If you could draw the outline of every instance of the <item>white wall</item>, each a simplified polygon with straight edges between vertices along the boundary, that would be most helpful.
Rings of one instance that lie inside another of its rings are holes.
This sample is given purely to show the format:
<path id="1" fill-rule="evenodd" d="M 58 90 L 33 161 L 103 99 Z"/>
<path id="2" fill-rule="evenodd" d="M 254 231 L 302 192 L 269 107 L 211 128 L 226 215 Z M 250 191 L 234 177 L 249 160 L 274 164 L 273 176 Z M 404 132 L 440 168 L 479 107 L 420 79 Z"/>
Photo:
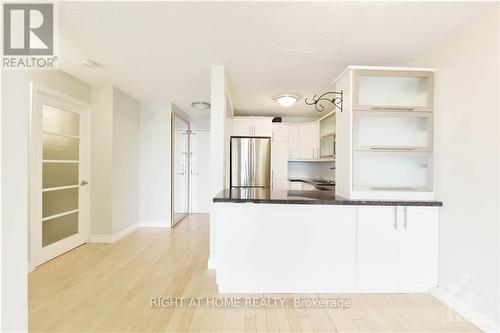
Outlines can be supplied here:
<path id="1" fill-rule="evenodd" d="M 113 222 L 112 223 L 112 232 L 116 233 L 128 227 L 139 223 L 139 134 L 140 112 L 140 103 L 117 88 L 113 88 L 113 172 L 112 211 Z"/>
<path id="2" fill-rule="evenodd" d="M 210 113 L 207 113 L 207 115 L 189 115 L 189 120 L 191 128 L 191 129 L 198 130 L 209 130 L 210 128 Z"/>
<path id="3" fill-rule="evenodd" d="M 27 331 L 28 327 L 27 265 L 28 257 L 27 253 L 28 249 L 28 149 L 29 127 L 29 87 L 28 74 L 23 71 L 2 71 L 1 134 L 1 271 L 1 332 L 20 331 Z"/>
<path id="4" fill-rule="evenodd" d="M 231 121 L 234 111 L 231 104 L 229 84 L 225 72 L 224 66 L 220 65 L 213 65 L 211 69 L 211 105 L 210 124 L 211 128 L 210 143 L 210 188 L 212 198 L 229 185 L 229 138 L 231 131 Z M 208 264 L 209 268 L 215 268 L 216 253 L 215 250 L 216 220 L 214 215 L 213 204 L 210 216 L 210 256 Z"/>
<path id="5" fill-rule="evenodd" d="M 490 11 L 460 29 L 425 53 L 414 60 L 412 65 L 436 68 L 435 109 L 435 172 L 434 179 L 436 198 L 445 202 L 441 212 L 440 229 L 439 288 L 436 292 L 438 296 L 452 296 L 446 302 L 484 329 L 493 329 L 499 318 L 499 264 L 499 202 L 500 141 L 499 136 L 499 11 Z"/>
<path id="6" fill-rule="evenodd" d="M 112 235 L 112 216 L 113 156 L 113 86 L 109 84 L 93 85 L 91 92 L 92 97 L 91 110 L 91 192 L 91 233 L 94 235 Z"/>
<path id="7" fill-rule="evenodd" d="M 172 104 L 168 102 L 158 103 L 143 104 L 141 108 L 140 117 L 140 226 L 171 227 L 171 116 Z"/>
<path id="8" fill-rule="evenodd" d="M 128 227 L 139 223 L 139 141 L 140 103 L 123 92 L 109 84 L 99 84 L 92 86 L 91 143 L 91 227 L 92 241 L 100 242 L 103 237 L 108 242 L 109 236 L 114 235 Z"/>

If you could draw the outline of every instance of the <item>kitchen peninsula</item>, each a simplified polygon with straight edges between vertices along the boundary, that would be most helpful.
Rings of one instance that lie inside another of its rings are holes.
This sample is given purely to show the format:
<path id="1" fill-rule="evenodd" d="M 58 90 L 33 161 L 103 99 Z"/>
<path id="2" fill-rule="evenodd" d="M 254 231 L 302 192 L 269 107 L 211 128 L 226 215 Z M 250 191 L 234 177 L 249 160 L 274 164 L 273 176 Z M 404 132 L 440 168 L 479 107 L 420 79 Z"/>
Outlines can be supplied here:
<path id="1" fill-rule="evenodd" d="M 332 192 L 322 191 L 239 190 L 234 189 L 220 192 L 213 200 L 217 228 L 215 238 L 217 281 L 219 292 L 242 293 L 316 293 L 339 292 L 426 292 L 437 283 L 438 208 L 443 204 L 437 201 L 351 200 L 336 196 Z"/>

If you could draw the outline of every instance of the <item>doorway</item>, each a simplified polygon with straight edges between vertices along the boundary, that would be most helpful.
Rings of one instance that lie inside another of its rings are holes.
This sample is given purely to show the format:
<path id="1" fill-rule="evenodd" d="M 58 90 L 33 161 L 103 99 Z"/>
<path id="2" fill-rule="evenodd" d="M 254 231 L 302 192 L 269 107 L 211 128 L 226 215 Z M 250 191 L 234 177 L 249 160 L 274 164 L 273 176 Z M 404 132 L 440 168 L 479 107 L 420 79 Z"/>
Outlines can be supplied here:
<path id="1" fill-rule="evenodd" d="M 172 112 L 171 151 L 172 164 L 171 165 L 171 181 L 172 185 L 171 200 L 172 209 L 171 226 L 173 227 L 189 214 L 190 182 L 190 132 L 190 124 L 187 118 L 176 112 Z"/>
<path id="2" fill-rule="evenodd" d="M 211 200 L 210 191 L 210 179 L 209 175 L 210 167 L 210 130 L 191 130 L 191 200 L 191 204 L 190 209 L 191 213 L 209 213 L 210 211 Z"/>
<path id="3" fill-rule="evenodd" d="M 32 85 L 32 98 L 30 152 L 30 260 L 33 266 L 39 265 L 86 242 L 89 237 L 89 198 L 90 192 L 88 183 L 89 175 L 89 105 L 55 91 L 36 85 Z"/>

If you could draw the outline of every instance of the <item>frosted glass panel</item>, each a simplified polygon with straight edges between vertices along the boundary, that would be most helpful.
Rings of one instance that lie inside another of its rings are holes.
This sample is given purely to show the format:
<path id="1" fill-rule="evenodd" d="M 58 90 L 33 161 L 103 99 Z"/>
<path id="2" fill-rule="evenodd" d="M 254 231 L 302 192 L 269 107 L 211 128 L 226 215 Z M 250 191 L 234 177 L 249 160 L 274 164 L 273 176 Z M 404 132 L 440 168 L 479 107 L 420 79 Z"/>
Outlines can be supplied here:
<path id="1" fill-rule="evenodd" d="M 365 76 L 361 75 L 359 78 L 359 105 L 373 106 L 414 107 L 424 107 L 428 105 L 428 77 L 408 77 L 386 76 Z"/>
<path id="2" fill-rule="evenodd" d="M 43 160 L 79 160 L 79 139 L 64 137 L 55 135 L 43 134 Z"/>
<path id="3" fill-rule="evenodd" d="M 78 194 L 79 188 L 71 188 L 73 189 L 57 190 L 53 191 L 43 192 L 42 199 L 42 216 L 43 218 L 61 213 L 67 212 L 73 210 L 78 209 Z"/>
<path id="4" fill-rule="evenodd" d="M 180 218 L 188 213 L 188 200 L 189 190 L 188 186 L 189 172 L 189 142 L 188 123 L 176 116 L 174 116 L 174 139 L 175 143 L 174 152 L 174 205 L 174 223 Z"/>
<path id="5" fill-rule="evenodd" d="M 78 211 L 64 216 L 48 220 L 42 222 L 42 246 L 46 246 L 75 234 L 78 233 Z"/>
<path id="6" fill-rule="evenodd" d="M 358 137 L 357 144 L 360 147 L 425 147 L 429 144 L 428 141 L 429 118 L 425 117 L 372 116 L 360 116 L 358 120 L 358 126 L 357 133 Z"/>
<path id="7" fill-rule="evenodd" d="M 429 179 L 428 175 L 430 166 L 429 156 L 393 155 L 371 153 L 355 153 L 355 189 L 382 190 L 390 189 L 417 190 L 429 190 Z"/>
<path id="8" fill-rule="evenodd" d="M 79 178 L 79 163 L 43 163 L 43 173 L 42 178 L 43 188 L 59 187 L 60 186 L 77 185 Z"/>
<path id="9" fill-rule="evenodd" d="M 43 104 L 42 108 L 43 112 L 43 118 L 42 123 L 43 131 L 55 132 L 55 133 L 68 135 L 79 136 L 79 116 L 78 114 L 67 111 L 48 105 Z"/>

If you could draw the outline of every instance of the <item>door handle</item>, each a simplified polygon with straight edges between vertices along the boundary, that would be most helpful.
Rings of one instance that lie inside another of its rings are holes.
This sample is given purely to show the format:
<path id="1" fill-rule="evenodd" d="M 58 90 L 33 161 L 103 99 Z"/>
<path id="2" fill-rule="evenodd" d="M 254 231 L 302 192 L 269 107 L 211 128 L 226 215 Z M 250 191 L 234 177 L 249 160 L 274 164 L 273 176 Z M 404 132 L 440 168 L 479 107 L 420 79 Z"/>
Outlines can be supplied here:
<path id="1" fill-rule="evenodd" d="M 82 180 L 80 184 L 80 186 L 84 186 L 88 184 L 88 182 L 84 180 Z"/>
<path id="2" fill-rule="evenodd" d="M 398 208 L 396 205 L 394 208 L 394 217 L 395 215 L 394 222 L 394 226 L 395 230 L 397 230 L 398 218 Z"/>
<path id="3" fill-rule="evenodd" d="M 406 231 L 407 228 L 407 207 L 404 207 L 404 227 Z"/>

